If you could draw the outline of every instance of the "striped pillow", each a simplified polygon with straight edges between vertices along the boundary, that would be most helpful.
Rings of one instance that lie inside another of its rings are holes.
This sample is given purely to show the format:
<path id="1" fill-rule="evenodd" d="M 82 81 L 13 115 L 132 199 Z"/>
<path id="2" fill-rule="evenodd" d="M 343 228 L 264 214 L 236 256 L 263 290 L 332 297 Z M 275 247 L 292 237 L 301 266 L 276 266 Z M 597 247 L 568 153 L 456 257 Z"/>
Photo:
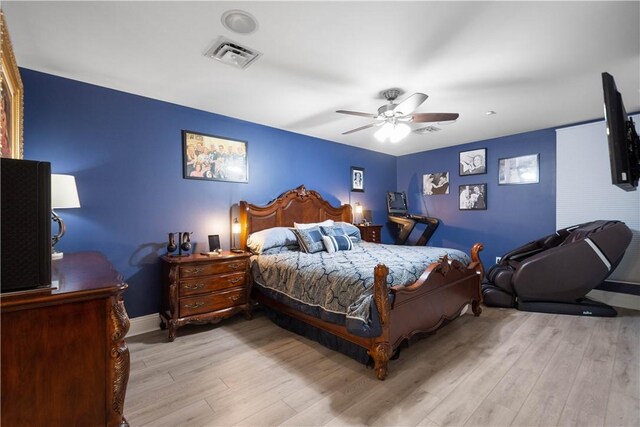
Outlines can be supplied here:
<path id="1" fill-rule="evenodd" d="M 338 226 L 332 227 L 320 227 L 323 234 L 322 239 L 327 252 L 331 253 L 342 250 L 352 250 L 353 245 L 351 240 L 342 227 Z"/>

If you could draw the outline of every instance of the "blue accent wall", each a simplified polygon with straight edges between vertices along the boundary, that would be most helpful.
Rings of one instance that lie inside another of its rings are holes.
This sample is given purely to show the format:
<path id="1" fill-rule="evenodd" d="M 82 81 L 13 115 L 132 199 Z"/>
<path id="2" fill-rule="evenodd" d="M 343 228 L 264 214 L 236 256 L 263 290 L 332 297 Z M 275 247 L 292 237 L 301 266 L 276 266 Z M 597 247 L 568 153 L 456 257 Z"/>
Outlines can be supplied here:
<path id="1" fill-rule="evenodd" d="M 21 68 L 21 74 L 25 88 L 25 159 L 51 161 L 53 172 L 75 175 L 82 208 L 57 211 L 67 225 L 67 232 L 56 248 L 65 252 L 100 250 L 105 254 L 130 285 L 124 297 L 129 316 L 136 317 L 159 311 L 161 294 L 159 255 L 164 254 L 168 231 L 192 231 L 196 251 L 208 251 L 207 234 L 219 234 L 224 248 L 230 248 L 230 207 L 242 199 L 263 205 L 284 191 L 303 185 L 318 192 L 333 205 L 359 202 L 373 213 L 373 222 L 383 224 L 386 220 L 385 193 L 394 189 L 396 181 L 396 157 L 314 138 L 223 116 Z M 182 178 L 182 133 L 183 129 L 248 141 L 249 184 L 190 180 Z M 350 166 L 365 167 L 365 193 L 350 193 Z"/>
<path id="2" fill-rule="evenodd" d="M 241 200 L 264 204 L 284 191 L 302 184 L 319 192 L 333 205 L 359 202 L 367 209 L 372 209 L 373 223 L 386 224 L 386 191 L 406 191 L 410 212 L 440 218 L 441 224 L 428 244 L 457 248 L 468 252 L 473 243 L 481 242 L 486 246 L 481 258 L 487 268 L 494 264 L 496 256 L 555 230 L 555 130 L 547 129 L 398 157 L 335 143 L 194 109 L 21 68 L 25 91 L 25 158 L 50 161 L 53 173 L 68 173 L 76 177 L 82 208 L 58 211 L 67 225 L 67 232 L 56 248 L 66 252 L 98 250 L 106 255 L 130 285 L 124 299 L 130 316 L 136 317 L 157 312 L 160 305 L 161 291 L 159 258 L 165 251 L 167 232 L 192 230 L 196 251 L 208 250 L 207 234 L 219 234 L 224 248 L 230 247 L 230 207 Z M 182 129 L 248 141 L 249 184 L 182 179 Z M 498 186 L 498 158 L 540 153 L 540 184 Z M 487 183 L 487 211 L 459 211 L 458 185 Z M 458 173 L 458 152 L 487 147 L 487 174 L 461 177 Z M 422 196 L 422 174 L 450 171 L 450 195 Z M 365 167 L 365 193 L 350 193 L 350 166 Z M 385 225 L 382 238 L 384 244 L 393 242 Z M 415 241 L 423 228 L 418 226 L 410 238 Z"/>
<path id="3" fill-rule="evenodd" d="M 453 247 L 467 252 L 475 242 L 482 242 L 486 248 L 480 255 L 486 269 L 495 263 L 495 258 L 525 243 L 555 231 L 556 198 L 556 138 L 554 129 L 547 129 L 403 156 L 397 158 L 397 180 L 398 190 L 407 192 L 409 211 L 438 218 L 442 221 L 428 244 L 435 246 Z M 538 184 L 515 185 L 498 185 L 498 159 L 539 153 L 540 167 L 540 180 Z M 487 210 L 459 210 L 459 185 L 487 183 Z M 459 152 L 487 147 L 487 174 L 459 176 Z M 450 192 L 446 195 L 422 196 L 422 174 L 447 171 L 450 175 Z M 417 226 L 411 236 L 415 241 L 421 230 Z"/>

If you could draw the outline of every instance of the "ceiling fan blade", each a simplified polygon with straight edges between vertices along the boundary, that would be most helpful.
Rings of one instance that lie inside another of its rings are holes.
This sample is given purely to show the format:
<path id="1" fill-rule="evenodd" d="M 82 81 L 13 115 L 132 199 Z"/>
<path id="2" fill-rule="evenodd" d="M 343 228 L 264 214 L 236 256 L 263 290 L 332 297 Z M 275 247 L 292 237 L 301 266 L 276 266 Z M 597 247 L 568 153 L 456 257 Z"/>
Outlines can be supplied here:
<path id="1" fill-rule="evenodd" d="M 442 122 L 455 120 L 459 117 L 459 113 L 417 113 L 412 115 L 412 122 Z"/>
<path id="2" fill-rule="evenodd" d="M 357 132 L 368 128 L 380 126 L 386 122 L 382 121 L 380 122 L 378 122 L 367 125 L 357 128 L 347 131 L 342 133 L 342 135 L 345 135 Z"/>
<path id="3" fill-rule="evenodd" d="M 415 93 L 403 101 L 394 108 L 394 112 L 398 113 L 400 115 L 409 115 L 419 107 L 428 97 L 428 95 L 421 93 Z"/>
<path id="4" fill-rule="evenodd" d="M 343 110 L 337 110 L 336 112 L 338 113 L 352 115 L 365 117 L 372 118 L 376 118 L 379 116 L 376 114 L 359 112 Z"/>

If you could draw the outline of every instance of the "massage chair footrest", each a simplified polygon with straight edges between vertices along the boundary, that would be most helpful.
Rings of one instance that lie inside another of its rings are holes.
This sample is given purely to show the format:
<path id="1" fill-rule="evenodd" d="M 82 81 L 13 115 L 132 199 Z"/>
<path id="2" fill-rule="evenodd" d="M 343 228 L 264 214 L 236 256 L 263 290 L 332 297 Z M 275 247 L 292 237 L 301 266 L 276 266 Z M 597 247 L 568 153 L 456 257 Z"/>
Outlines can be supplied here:
<path id="1" fill-rule="evenodd" d="M 492 307 L 513 308 L 515 307 L 515 297 L 511 294 L 504 291 L 504 290 L 489 283 L 484 283 L 482 286 L 483 301 L 485 305 Z"/>
<path id="2" fill-rule="evenodd" d="M 618 314 L 614 308 L 606 304 L 586 298 L 581 298 L 574 303 L 568 302 L 531 301 L 517 301 L 517 309 L 523 311 L 548 313 L 553 314 L 561 314 L 585 316 L 604 317 L 614 317 Z"/>

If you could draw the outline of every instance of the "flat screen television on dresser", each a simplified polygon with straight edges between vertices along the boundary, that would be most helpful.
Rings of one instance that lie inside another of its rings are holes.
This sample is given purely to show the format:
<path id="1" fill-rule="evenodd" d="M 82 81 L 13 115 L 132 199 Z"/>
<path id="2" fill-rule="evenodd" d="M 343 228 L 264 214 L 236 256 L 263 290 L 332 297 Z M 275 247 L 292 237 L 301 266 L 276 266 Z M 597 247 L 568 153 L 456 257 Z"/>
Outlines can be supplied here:
<path id="1" fill-rule="evenodd" d="M 51 286 L 51 168 L 48 162 L 1 158 L 0 164 L 0 292 L 17 291 Z"/>

